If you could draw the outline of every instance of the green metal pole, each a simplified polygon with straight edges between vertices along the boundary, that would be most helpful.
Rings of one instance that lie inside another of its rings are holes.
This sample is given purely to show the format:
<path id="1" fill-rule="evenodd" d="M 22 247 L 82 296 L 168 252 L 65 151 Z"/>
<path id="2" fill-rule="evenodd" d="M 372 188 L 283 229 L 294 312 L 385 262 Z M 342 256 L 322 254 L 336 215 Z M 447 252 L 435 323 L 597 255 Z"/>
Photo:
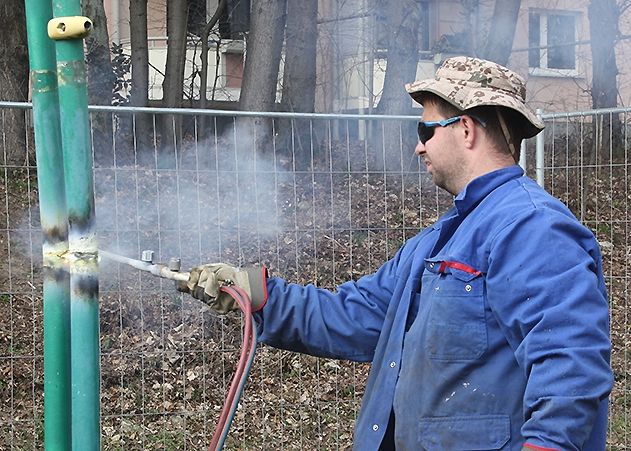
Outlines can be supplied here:
<path id="1" fill-rule="evenodd" d="M 86 75 L 83 49 L 82 28 L 88 29 L 92 26 L 88 19 L 78 17 L 81 13 L 80 0 L 53 0 L 53 14 L 58 25 L 49 28 L 49 33 L 55 40 L 65 183 L 69 230 L 69 249 L 68 262 L 70 270 L 71 297 L 70 303 L 72 407 L 72 449 L 78 451 L 96 451 L 100 449 L 100 399 L 98 283 L 97 244 L 95 223 L 94 192 Z"/>
<path id="2" fill-rule="evenodd" d="M 71 444 L 70 346 L 70 279 L 63 257 L 68 250 L 68 232 L 64 185 L 59 181 L 63 176 L 63 166 L 59 119 L 58 98 L 54 46 L 46 31 L 48 21 L 52 18 L 52 6 L 49 0 L 25 0 L 33 106 L 33 118 L 35 135 L 40 216 L 43 235 L 43 267 L 44 357 L 44 444 L 46 450 L 69 450 Z"/>

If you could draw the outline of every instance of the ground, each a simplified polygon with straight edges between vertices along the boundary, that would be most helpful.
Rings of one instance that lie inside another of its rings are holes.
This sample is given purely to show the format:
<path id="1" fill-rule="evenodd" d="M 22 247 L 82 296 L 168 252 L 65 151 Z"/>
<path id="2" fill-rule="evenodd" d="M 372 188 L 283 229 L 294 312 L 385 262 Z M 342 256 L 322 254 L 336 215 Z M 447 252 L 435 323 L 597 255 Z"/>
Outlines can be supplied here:
<path id="1" fill-rule="evenodd" d="M 237 313 L 217 318 L 202 304 L 176 292 L 171 284 L 116 265 L 104 265 L 101 281 L 101 391 L 102 441 L 104 450 L 202 449 L 208 445 L 238 353 L 241 320 Z M 281 182 L 279 189 L 289 201 L 275 204 L 281 216 L 289 217 L 297 227 L 252 239 L 244 232 L 238 241 L 225 236 L 217 252 L 212 250 L 217 243 L 202 243 L 203 229 L 196 232 L 199 259 L 218 257 L 244 263 L 252 261 L 267 263 L 273 273 L 299 283 L 313 282 L 327 288 L 372 271 L 393 254 L 403 241 L 437 218 L 451 200 L 434 189 L 425 176 L 344 171 L 337 173 L 306 173 Z M 5 404 L 0 414 L 0 431 L 6 438 L 0 449 L 42 449 L 43 417 L 42 316 L 40 246 L 37 206 L 37 187 L 34 168 L 5 168 L 0 174 L 0 198 L 5 199 L 4 224 L 0 233 L 1 267 L 0 320 L 0 400 Z M 369 365 L 306 357 L 261 346 L 226 445 L 227 449 L 345 449 L 351 445 L 354 420 L 358 410 Z M 631 337 L 628 314 L 628 258 L 631 253 L 628 238 L 629 175 L 624 171 L 599 171 L 589 174 L 588 183 L 577 183 L 575 170 L 554 170 L 546 179 L 546 187 L 561 197 L 595 233 L 601 245 L 610 296 L 614 369 L 616 384 L 611 398 L 610 449 L 628 449 L 627 422 L 631 406 L 629 388 Z M 97 172 L 97 214 L 109 211 L 113 193 L 110 186 L 116 171 Z M 165 229 L 163 239 L 185 241 L 189 234 Z M 144 241 L 155 244 L 155 238 L 149 230 L 146 236 L 131 236 L 132 248 Z M 142 189 L 136 194 L 137 202 L 153 202 Z M 156 174 L 142 170 L 135 175 L 137 182 Z M 201 225 L 204 212 L 186 212 Z M 138 212 L 133 204 L 126 213 L 133 221 Z M 113 239 L 109 231 L 101 231 L 103 243 Z M 203 183 L 202 178 L 185 179 L 185 183 Z M 161 200 L 166 204 L 168 189 Z M 232 226 L 226 222 L 224 232 Z"/>

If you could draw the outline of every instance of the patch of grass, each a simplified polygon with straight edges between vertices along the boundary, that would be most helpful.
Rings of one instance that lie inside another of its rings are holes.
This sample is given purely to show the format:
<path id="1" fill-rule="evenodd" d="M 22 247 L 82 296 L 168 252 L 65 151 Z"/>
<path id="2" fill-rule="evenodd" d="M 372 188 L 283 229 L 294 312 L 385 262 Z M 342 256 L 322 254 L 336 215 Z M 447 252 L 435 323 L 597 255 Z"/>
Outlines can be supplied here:
<path id="1" fill-rule="evenodd" d="M 609 432 L 608 437 L 608 445 L 607 449 L 613 451 L 624 450 L 628 449 L 625 445 L 625 439 L 627 424 L 625 420 L 624 413 L 620 412 L 619 414 L 613 416 L 610 420 Z"/>
<path id="2" fill-rule="evenodd" d="M 177 307 L 180 308 L 182 307 L 183 301 L 182 295 L 178 294 L 180 293 L 176 293 L 169 296 L 170 302 L 172 305 Z"/>
<path id="3" fill-rule="evenodd" d="M 107 335 L 103 337 L 102 337 L 100 346 L 101 350 L 102 351 L 106 351 L 110 349 L 113 343 L 113 340 L 111 336 Z"/>
<path id="4" fill-rule="evenodd" d="M 0 184 L 4 185 L 6 183 L 8 192 L 14 195 L 22 195 L 31 191 L 37 191 L 37 180 L 33 169 L 29 175 L 26 170 L 21 168 L 19 169 L 8 169 L 5 177 L 4 173 L 0 173 Z"/>
<path id="5" fill-rule="evenodd" d="M 364 231 L 354 231 L 352 234 L 353 245 L 357 246 L 361 246 L 368 237 L 368 232 Z"/>
<path id="6" fill-rule="evenodd" d="M 175 431 L 162 430 L 155 435 L 146 436 L 146 445 L 161 445 L 164 449 L 171 450 L 175 450 L 180 449 L 183 443 L 184 443 L 185 431 L 183 429 Z"/>
<path id="7" fill-rule="evenodd" d="M 596 230 L 595 230 L 597 235 L 603 235 L 610 236 L 611 232 L 611 224 L 605 223 L 600 223 L 596 226 Z"/>

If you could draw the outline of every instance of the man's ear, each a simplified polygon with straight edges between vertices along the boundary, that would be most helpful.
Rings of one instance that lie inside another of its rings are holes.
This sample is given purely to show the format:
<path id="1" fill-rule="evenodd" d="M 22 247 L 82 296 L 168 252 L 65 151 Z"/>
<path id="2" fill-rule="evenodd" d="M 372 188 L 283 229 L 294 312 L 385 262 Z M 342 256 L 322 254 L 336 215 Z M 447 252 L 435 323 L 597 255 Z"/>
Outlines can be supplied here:
<path id="1" fill-rule="evenodd" d="M 461 125 L 464 135 L 464 141 L 465 147 L 469 148 L 473 148 L 475 142 L 479 137 L 477 128 L 477 124 L 473 118 L 467 115 L 463 115 L 461 119 Z"/>

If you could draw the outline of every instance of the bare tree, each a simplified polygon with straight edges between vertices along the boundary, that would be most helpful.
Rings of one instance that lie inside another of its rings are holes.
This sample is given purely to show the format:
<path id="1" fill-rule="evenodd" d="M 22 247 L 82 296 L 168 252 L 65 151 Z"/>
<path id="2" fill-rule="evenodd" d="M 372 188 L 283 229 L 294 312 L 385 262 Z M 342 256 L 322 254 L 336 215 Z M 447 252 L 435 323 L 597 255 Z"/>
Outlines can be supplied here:
<path id="1" fill-rule="evenodd" d="M 205 25 L 201 34 L 201 58 L 200 81 L 200 108 L 204 109 L 207 105 L 208 71 L 208 61 L 209 47 L 208 42 L 210 33 L 218 22 L 227 4 L 227 0 L 220 0 L 216 10 L 212 17 Z"/>
<path id="2" fill-rule="evenodd" d="M 316 1 L 310 2 L 304 2 L 288 1 L 287 6 L 287 15 L 285 33 L 285 59 L 283 75 L 281 107 L 284 111 L 301 112 L 313 112 L 315 103 L 317 22 L 318 6 Z M 313 138 L 310 127 L 310 120 L 296 119 L 291 121 L 283 121 L 280 127 L 285 139 L 293 139 L 293 147 L 295 151 L 296 159 L 301 167 L 309 163 L 310 144 Z"/>
<path id="3" fill-rule="evenodd" d="M 479 56 L 486 59 L 491 60 L 503 65 L 507 65 L 512 50 L 517 19 L 521 5 L 521 0 L 496 0 L 495 3 L 489 31 L 486 38 L 486 42 L 482 51 Z"/>
<path id="4" fill-rule="evenodd" d="M 591 0 L 588 9 L 588 14 L 590 25 L 592 60 L 592 86 L 591 90 L 592 104 L 594 109 L 613 107 L 617 106 L 618 92 L 617 76 L 618 72 L 615 51 L 615 45 L 620 36 L 619 25 L 620 7 L 615 0 Z M 621 124 L 617 115 L 602 115 L 602 127 L 598 131 L 596 145 L 601 145 L 607 148 L 611 142 L 620 142 Z"/>
<path id="5" fill-rule="evenodd" d="M 181 106 L 183 89 L 185 59 L 186 53 L 186 39 L 188 8 L 187 2 L 180 0 L 167 0 L 167 21 L 168 43 L 165 74 L 163 82 L 163 93 L 162 106 L 168 108 L 176 108 Z M 161 126 L 161 145 L 163 149 L 168 149 L 180 145 L 181 118 L 177 118 L 172 115 L 163 115 Z"/>
<path id="6" fill-rule="evenodd" d="M 103 0 L 81 0 L 83 13 L 93 21 L 93 27 L 90 34 L 85 40 L 89 103 L 93 105 L 111 105 L 115 77 L 112 67 L 109 36 Z M 92 134 L 95 159 L 97 163 L 111 164 L 111 154 L 113 135 L 111 116 L 106 113 L 93 113 L 91 117 Z"/>
<path id="7" fill-rule="evenodd" d="M 201 34 L 201 58 L 200 81 L 200 99 L 199 106 L 201 110 L 207 108 L 208 71 L 208 64 L 209 46 L 208 42 L 210 34 L 212 30 L 218 22 L 227 5 L 228 1 L 226 0 L 220 0 L 216 10 L 212 17 L 205 25 Z M 206 135 L 206 116 L 202 115 L 199 121 L 199 132 L 202 137 Z"/>
<path id="8" fill-rule="evenodd" d="M 244 69 L 244 75 L 239 102 L 241 110 L 256 111 L 273 111 L 275 107 L 279 68 L 284 33 L 286 13 L 286 6 L 287 0 L 258 0 L 252 5 L 250 33 L 247 38 L 247 50 Z"/>
<path id="9" fill-rule="evenodd" d="M 246 54 L 243 81 L 241 89 L 239 105 L 241 110 L 254 111 L 274 111 L 276 107 L 276 98 L 279 68 L 285 25 L 287 0 L 257 0 L 252 6 L 250 32 L 247 38 Z M 256 136 L 255 146 L 265 148 L 265 143 L 271 136 L 271 122 L 258 119 L 252 119 L 239 121 L 240 126 L 244 128 L 245 136 Z"/>
<path id="10" fill-rule="evenodd" d="M 0 28 L 0 73 L 0 100 L 11 101 L 26 101 L 28 97 L 28 89 L 29 71 L 24 2 L 20 0 L 15 1 L 3 1 L 0 5 L 0 21 L 4 24 Z M 4 136 L 3 143 L 7 158 L 7 164 L 25 164 L 27 158 L 26 151 L 26 128 L 24 110 L 3 110 L 0 116 L 0 125 L 1 131 Z"/>
<path id="11" fill-rule="evenodd" d="M 615 46 L 620 36 L 619 23 L 620 10 L 615 0 L 591 0 L 587 10 L 590 24 L 592 63 L 592 88 L 591 95 L 593 108 L 605 108 L 617 106 L 618 95 L 617 82 L 618 69 L 615 52 Z"/>
<path id="12" fill-rule="evenodd" d="M 148 102 L 148 94 L 149 74 L 148 69 L 149 65 L 148 52 L 148 37 L 147 14 L 147 0 L 130 0 L 130 28 L 131 62 L 132 67 L 131 80 L 131 105 L 141 107 L 147 106 Z"/>
<path id="13" fill-rule="evenodd" d="M 415 79 L 418 61 L 420 16 L 421 11 L 416 0 L 389 0 L 384 6 L 386 10 L 386 28 L 391 31 L 387 36 L 387 66 L 385 74 L 383 91 L 377 109 L 380 114 L 394 115 L 410 113 L 411 101 L 403 88 L 404 84 Z"/>
<path id="14" fill-rule="evenodd" d="M 141 107 L 146 107 L 148 104 L 149 68 L 148 47 L 147 2 L 147 0 L 130 0 L 130 33 L 131 55 L 131 98 L 130 102 L 132 106 Z M 139 156 L 146 155 L 144 151 L 151 147 L 151 136 L 152 124 L 151 117 L 146 114 L 136 114 L 134 124 L 134 134 Z"/>
<path id="15" fill-rule="evenodd" d="M 184 74 L 184 65 L 186 53 L 186 33 L 188 9 L 186 2 L 179 0 L 168 0 L 167 7 L 167 21 L 168 43 L 165 74 L 163 85 L 163 99 L 162 103 L 164 107 L 177 107 L 181 106 Z"/>
<path id="16" fill-rule="evenodd" d="M 283 110 L 298 112 L 313 112 L 315 100 L 316 66 L 317 18 L 318 6 L 316 1 L 299 2 L 289 1 L 287 5 L 287 16 L 285 34 L 285 59 L 282 89 L 282 98 L 281 102 Z"/>
<path id="17" fill-rule="evenodd" d="M 93 27 L 91 32 L 85 40 L 87 68 L 89 103 L 95 105 L 109 105 L 111 102 L 112 94 L 115 78 L 112 68 L 112 64 L 110 50 L 110 43 L 104 7 L 103 0 L 82 0 L 82 5 L 83 13 L 93 21 Z"/>
<path id="18" fill-rule="evenodd" d="M 383 91 L 377 109 L 378 114 L 391 115 L 410 114 L 412 103 L 404 88 L 405 83 L 415 80 L 419 55 L 419 34 L 421 19 L 421 10 L 418 3 L 414 0 L 391 0 L 381 5 L 385 8 L 386 28 L 390 31 L 387 36 L 387 64 L 384 81 Z M 389 146 L 398 146 L 402 139 L 404 148 L 412 149 L 415 143 L 413 124 L 409 122 L 401 123 L 386 123 L 380 129 L 376 130 L 375 142 L 382 142 Z"/>

